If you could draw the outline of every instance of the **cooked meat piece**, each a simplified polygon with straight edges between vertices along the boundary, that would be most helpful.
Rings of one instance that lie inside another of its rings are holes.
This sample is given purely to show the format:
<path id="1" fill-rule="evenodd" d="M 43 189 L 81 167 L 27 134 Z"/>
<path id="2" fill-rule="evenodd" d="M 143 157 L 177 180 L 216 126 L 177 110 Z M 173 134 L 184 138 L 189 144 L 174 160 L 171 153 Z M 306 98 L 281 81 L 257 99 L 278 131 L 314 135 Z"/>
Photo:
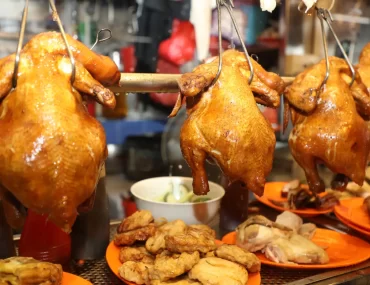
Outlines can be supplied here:
<path id="1" fill-rule="evenodd" d="M 188 276 L 183 276 L 181 277 L 180 277 L 166 281 L 153 280 L 151 281 L 151 285 L 203 285 L 199 282 L 194 280 L 189 279 Z"/>
<path id="2" fill-rule="evenodd" d="M 175 254 L 165 251 L 158 255 L 157 254 L 154 264 L 153 270 L 150 271 L 150 279 L 153 280 L 166 281 L 177 277 L 189 271 L 193 266 L 199 262 L 200 258 L 199 252 L 187 253 L 186 252 L 179 254 Z"/>
<path id="3" fill-rule="evenodd" d="M 165 237 L 168 235 L 180 234 L 184 232 L 187 227 L 185 223 L 181 220 L 176 220 L 171 222 L 170 222 L 163 225 L 157 228 L 157 230 L 154 235 L 148 239 L 145 245 L 146 249 L 151 253 L 153 254 L 157 254 L 161 252 L 166 248 Z"/>
<path id="4" fill-rule="evenodd" d="M 117 229 L 117 233 L 121 233 L 141 228 L 147 226 L 154 221 L 154 219 L 151 212 L 147 210 L 141 210 L 136 212 L 130 216 L 124 219 Z"/>
<path id="5" fill-rule="evenodd" d="M 206 159 L 214 159 L 231 182 L 238 181 L 244 182 L 250 190 L 259 195 L 263 194 L 264 186 L 266 177 L 271 171 L 276 139 L 271 125 L 263 115 L 257 105 L 256 101 L 270 107 L 277 108 L 280 103 L 280 94 L 284 88 L 284 82 L 277 74 L 267 72 L 256 62 L 251 58 L 255 72 L 253 81 L 249 86 L 248 81 L 250 73 L 245 54 L 235 50 L 227 50 L 222 54 L 223 66 L 220 76 L 215 84 L 211 85 L 216 76 L 218 69 L 218 58 L 197 67 L 190 73 L 183 74 L 179 81 L 180 95 L 170 117 L 175 116 L 180 108 L 184 97 L 186 97 L 186 105 L 188 116 L 181 129 L 180 142 L 182 154 L 192 170 L 194 194 L 205 195 L 209 190 L 208 180 L 204 165 Z"/>
<path id="6" fill-rule="evenodd" d="M 246 269 L 242 266 L 233 262 L 219 258 L 215 257 L 210 257 L 199 260 L 199 263 L 194 266 L 189 273 L 189 278 L 198 280 L 204 285 L 246 285 L 248 280 L 248 273 Z"/>
<path id="7" fill-rule="evenodd" d="M 205 231 L 206 232 L 210 235 L 214 237 L 215 238 L 216 238 L 216 234 L 215 230 L 214 230 L 207 225 L 201 224 L 197 224 L 195 225 L 191 225 L 188 227 L 192 228 Z"/>
<path id="8" fill-rule="evenodd" d="M 215 253 L 217 257 L 228 260 L 234 262 L 235 262 L 245 267 L 248 271 L 249 272 L 253 273 L 258 272 L 261 270 L 261 263 L 259 259 L 258 259 L 256 255 L 240 247 L 235 245 L 231 245 L 223 244 L 216 249 Z"/>
<path id="9" fill-rule="evenodd" d="M 42 262 L 29 257 L 13 257 L 1 260 L 0 261 L 0 284 L 5 285 L 58 285 L 62 284 L 62 280 L 63 274 L 62 266 L 58 264 L 54 264 L 46 262 Z"/>
<path id="10" fill-rule="evenodd" d="M 216 249 L 215 237 L 206 231 L 194 228 L 188 227 L 185 232 L 176 234 L 170 234 L 165 237 L 165 243 L 166 249 L 170 251 L 175 253 L 190 252 L 198 251 L 202 253 L 206 253 Z"/>
<path id="11" fill-rule="evenodd" d="M 365 86 L 370 97 L 370 43 L 367 43 L 361 52 L 359 59 L 359 63 L 356 67 L 356 70 L 360 77 L 362 82 Z"/>
<path id="12" fill-rule="evenodd" d="M 330 170 L 336 174 L 334 183 L 342 188 L 348 178 L 361 186 L 364 180 L 370 147 L 370 132 L 367 124 L 357 111 L 356 106 L 356 101 L 365 106 L 370 98 L 366 94 L 366 90 L 360 87 L 359 77 L 350 89 L 349 84 L 351 80 L 349 67 L 344 59 L 330 57 L 330 75 L 326 84 L 320 89 L 326 73 L 325 60 L 307 69 L 296 77 L 291 86 L 287 87 L 284 94 L 285 98 L 285 127 L 288 121 L 288 109 L 290 109 L 291 119 L 294 126 L 289 138 L 289 145 L 293 156 L 299 165 L 304 169 L 310 190 L 319 193 L 325 191 L 325 185 L 318 173 L 316 163 L 323 162 Z"/>
<path id="13" fill-rule="evenodd" d="M 290 228 L 296 232 L 299 230 L 303 223 L 303 222 L 302 218 L 297 215 L 296 214 L 289 211 L 284 211 L 284 212 L 278 215 L 276 219 L 276 223 L 287 227 Z"/>
<path id="14" fill-rule="evenodd" d="M 119 269 L 119 274 L 122 278 L 126 280 L 140 285 L 143 284 L 149 285 L 150 283 L 149 274 L 150 270 L 154 267 L 150 264 L 146 264 L 142 262 L 126 261 L 128 262 L 123 263 Z"/>
<path id="15" fill-rule="evenodd" d="M 315 244 L 311 241 L 304 237 L 296 234 L 293 234 L 290 238 L 282 237 L 272 240 L 267 246 L 265 250 L 265 254 L 267 258 L 277 263 L 287 263 L 310 264 L 325 264 L 329 262 L 329 258 L 325 250 Z"/>
<path id="16" fill-rule="evenodd" d="M 289 228 L 279 224 L 273 222 L 262 216 L 253 216 L 237 227 L 236 232 L 236 245 L 245 249 L 251 252 L 255 252 L 263 249 L 273 240 L 280 237 L 290 236 L 293 232 L 293 230 Z"/>
<path id="17" fill-rule="evenodd" d="M 310 240 L 312 239 L 316 232 L 317 227 L 316 226 L 315 224 L 311 223 L 305 223 L 299 228 L 298 233 L 300 235 Z"/>
<path id="18" fill-rule="evenodd" d="M 114 241 L 114 243 L 118 246 L 122 246 L 126 245 L 126 246 L 134 244 L 137 241 L 146 241 L 151 237 L 155 235 L 157 229 L 154 224 L 149 224 L 148 226 L 134 230 L 118 234 L 116 234 Z"/>
<path id="19" fill-rule="evenodd" d="M 144 262 L 142 263 L 149 264 L 153 264 L 154 262 L 155 257 L 150 254 L 146 249 L 145 247 L 131 247 L 125 246 L 120 249 L 120 251 L 119 260 L 123 263 L 127 261 Z"/>
<path id="20" fill-rule="evenodd" d="M 90 210 L 94 204 L 95 190 L 103 164 L 107 156 L 106 136 L 103 127 L 94 117 L 90 116 L 83 102 L 81 94 L 89 96 L 109 108 L 115 108 L 115 94 L 102 86 L 116 84 L 120 78 L 120 73 L 114 62 L 108 57 L 96 54 L 83 44 L 69 36 L 67 38 L 76 62 L 76 77 L 72 87 L 70 80 L 71 74 L 71 66 L 65 44 L 60 34 L 55 32 L 47 32 L 35 36 L 26 44 L 20 54 L 20 61 L 16 88 L 12 90 L 12 78 L 14 69 L 15 55 L 10 55 L 0 60 L 0 184 L 4 188 L 0 193 L 0 198 L 8 191 L 27 208 L 39 213 L 48 215 L 50 220 L 69 233 L 78 213 Z"/>

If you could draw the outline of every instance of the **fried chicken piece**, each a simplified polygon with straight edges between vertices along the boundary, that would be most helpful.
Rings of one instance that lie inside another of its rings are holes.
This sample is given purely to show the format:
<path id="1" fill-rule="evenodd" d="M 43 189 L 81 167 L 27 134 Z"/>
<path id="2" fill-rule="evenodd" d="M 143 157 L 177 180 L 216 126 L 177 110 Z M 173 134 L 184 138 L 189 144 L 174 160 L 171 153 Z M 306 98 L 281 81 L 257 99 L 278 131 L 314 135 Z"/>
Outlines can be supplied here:
<path id="1" fill-rule="evenodd" d="M 0 193 L 0 199 L 4 198 L 4 192 L 10 192 L 22 205 L 40 214 L 48 215 L 49 219 L 69 234 L 78 214 L 93 208 L 95 191 L 103 165 L 107 156 L 106 138 L 103 126 L 94 117 L 90 116 L 81 96 L 87 96 L 110 108 L 114 108 L 116 103 L 114 93 L 102 85 L 114 85 L 120 80 L 120 73 L 114 62 L 108 57 L 97 54 L 67 34 L 67 39 L 75 60 L 75 82 L 71 85 L 71 65 L 65 43 L 60 33 L 54 32 L 46 32 L 34 36 L 21 50 L 16 89 L 12 89 L 12 80 L 14 69 L 15 53 L 0 60 L 0 183 L 3 189 Z M 7 221 L 14 227 L 18 225 L 14 219 L 17 214 L 8 214 L 13 218 Z M 13 203 L 8 199 L 5 203 Z"/>
<path id="2" fill-rule="evenodd" d="M 199 263 L 194 266 L 189 273 L 189 278 L 198 280 L 204 285 L 246 285 L 248 280 L 248 273 L 246 269 L 242 266 L 233 262 L 219 258 L 215 257 L 210 257 L 201 259 Z"/>
<path id="3" fill-rule="evenodd" d="M 212 238 L 216 238 L 216 234 L 215 230 L 214 230 L 207 225 L 201 224 L 196 224 L 194 225 L 189 225 L 190 228 L 192 228 L 205 231 L 206 232 L 210 235 L 214 237 Z"/>
<path id="4" fill-rule="evenodd" d="M 137 241 L 146 241 L 151 237 L 155 235 L 157 229 L 154 224 L 149 224 L 148 226 L 141 228 L 122 233 L 116 234 L 114 241 L 115 245 L 119 246 L 123 246 L 126 245 L 126 246 L 134 244 Z"/>
<path id="5" fill-rule="evenodd" d="M 8 285 L 59 285 L 62 283 L 63 271 L 61 265 L 47 262 L 42 262 L 29 257 L 12 257 L 6 259 L 0 260 L 0 284 Z"/>
<path id="6" fill-rule="evenodd" d="M 146 249 L 151 253 L 153 254 L 157 254 L 161 252 L 166 249 L 166 245 L 165 238 L 167 235 L 171 235 L 184 233 L 187 227 L 187 225 L 181 220 L 177 220 L 170 222 L 163 225 L 157 228 L 157 230 L 154 235 L 148 239 L 145 245 Z"/>
<path id="7" fill-rule="evenodd" d="M 250 70 L 244 53 L 234 50 L 226 50 L 222 56 L 222 71 L 216 83 L 212 87 L 211 85 L 216 76 L 218 69 L 218 58 L 197 67 L 190 73 L 183 74 L 179 81 L 180 93 L 178 99 L 170 117 L 175 116 L 182 105 L 183 98 L 186 98 L 186 105 L 188 116 L 181 129 L 180 142 L 182 153 L 192 172 L 194 193 L 198 195 L 205 195 L 209 190 L 208 180 L 204 164 L 207 158 L 215 160 L 225 175 L 229 178 L 230 182 L 241 181 L 245 183 L 248 189 L 259 195 L 263 194 L 265 181 L 272 168 L 273 156 L 276 140 L 271 124 L 263 115 L 255 102 L 263 104 L 268 107 L 277 108 L 280 103 L 280 94 L 284 88 L 284 82 L 278 75 L 265 71 L 258 63 L 251 59 L 255 71 L 252 83 L 248 84 Z"/>
<path id="8" fill-rule="evenodd" d="M 214 236 L 212 236 L 209 232 L 190 227 L 188 227 L 185 232 L 176 234 L 170 234 L 165 237 L 165 243 L 166 249 L 170 251 L 175 253 L 190 252 L 198 251 L 202 253 L 206 253 L 216 249 L 216 245 Z"/>
<path id="9" fill-rule="evenodd" d="M 344 189 L 349 179 L 360 185 L 363 183 L 370 149 L 370 132 L 367 124 L 357 111 L 356 101 L 365 103 L 359 105 L 367 105 L 363 100 L 366 96 L 360 86 L 360 82 L 355 82 L 350 90 L 349 84 L 350 80 L 350 70 L 345 60 L 330 56 L 330 75 L 326 84 L 320 89 L 326 73 L 325 60 L 307 69 L 296 77 L 291 86 L 287 87 L 284 94 L 286 100 L 285 105 L 284 127 L 288 120 L 288 109 L 290 109 L 291 120 L 294 126 L 289 138 L 289 144 L 292 155 L 297 162 L 304 170 L 310 190 L 316 193 L 325 192 L 325 185 L 318 173 L 316 164 L 322 162 L 336 175 L 331 185 Z"/>
<path id="10" fill-rule="evenodd" d="M 163 251 L 161 254 L 157 255 L 154 264 L 153 270 L 150 271 L 150 279 L 155 280 L 166 281 L 179 276 L 189 271 L 193 266 L 199 262 L 200 256 L 198 251 L 191 253 L 186 253 L 186 252 L 179 254 L 174 254 L 168 251 Z"/>
<path id="11" fill-rule="evenodd" d="M 141 211 L 136 211 L 135 213 L 128 217 L 124 219 L 117 229 L 117 233 L 121 233 L 141 228 L 147 226 L 154 221 L 154 219 L 151 212 L 147 210 L 139 210 Z"/>
<path id="12" fill-rule="evenodd" d="M 199 282 L 188 278 L 188 276 L 182 276 L 180 277 L 166 281 L 153 280 L 151 281 L 151 285 L 201 285 L 203 284 Z"/>
<path id="13" fill-rule="evenodd" d="M 120 276 L 124 279 L 131 282 L 141 285 L 141 284 L 145 284 L 149 285 L 150 283 L 149 274 L 150 270 L 154 267 L 150 264 L 146 264 L 142 262 L 126 261 L 128 262 L 123 263 L 119 269 L 118 271 Z"/>
<path id="14" fill-rule="evenodd" d="M 149 264 L 153 264 L 154 262 L 155 257 L 150 254 L 146 249 L 145 247 L 131 247 L 125 246 L 120 249 L 119 260 L 123 263 L 127 261 L 144 262 L 142 263 Z"/>
<path id="15" fill-rule="evenodd" d="M 240 247 L 235 245 L 231 245 L 223 244 L 216 249 L 215 254 L 217 257 L 228 260 L 234 262 L 235 262 L 245 267 L 248 271 L 249 272 L 253 273 L 258 272 L 261 270 L 261 263 L 259 259 L 258 259 L 256 255 Z"/>

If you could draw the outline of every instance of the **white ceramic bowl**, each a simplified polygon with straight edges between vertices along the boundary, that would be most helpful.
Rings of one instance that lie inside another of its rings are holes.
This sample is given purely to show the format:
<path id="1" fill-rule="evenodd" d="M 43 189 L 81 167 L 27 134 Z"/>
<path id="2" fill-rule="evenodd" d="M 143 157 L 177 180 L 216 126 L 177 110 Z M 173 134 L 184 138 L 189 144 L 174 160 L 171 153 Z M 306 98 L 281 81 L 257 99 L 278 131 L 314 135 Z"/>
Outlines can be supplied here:
<path id="1" fill-rule="evenodd" d="M 214 218 L 218 215 L 222 197 L 224 196 L 225 192 L 224 188 L 216 183 L 210 182 L 209 183 L 210 190 L 205 197 L 211 198 L 211 200 L 195 203 L 180 203 L 158 202 L 154 200 L 166 192 L 172 179 L 173 183 L 183 183 L 188 189 L 192 189 L 192 183 L 193 179 L 189 177 L 157 177 L 139 181 L 131 186 L 131 192 L 135 198 L 138 210 L 150 210 L 155 219 L 163 217 L 170 221 L 181 219 L 187 224 L 210 224 Z"/>

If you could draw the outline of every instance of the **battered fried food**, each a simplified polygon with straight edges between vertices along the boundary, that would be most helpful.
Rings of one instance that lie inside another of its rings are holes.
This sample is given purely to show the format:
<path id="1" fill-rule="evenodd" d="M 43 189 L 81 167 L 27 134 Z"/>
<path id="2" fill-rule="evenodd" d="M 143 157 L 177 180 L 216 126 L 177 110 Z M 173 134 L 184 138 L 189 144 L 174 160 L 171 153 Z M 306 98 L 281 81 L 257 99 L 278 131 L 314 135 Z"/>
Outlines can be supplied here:
<path id="1" fill-rule="evenodd" d="M 260 261 L 255 254 L 251 253 L 246 250 L 235 245 L 231 245 L 223 244 L 216 249 L 215 254 L 217 257 L 228 260 L 234 262 L 235 262 L 243 266 L 251 273 L 258 272 L 261 270 L 261 263 Z"/>
<path id="2" fill-rule="evenodd" d="M 181 277 L 166 281 L 153 280 L 151 281 L 151 285 L 201 285 L 203 284 L 199 282 L 188 278 L 188 276 L 183 276 Z"/>
<path id="3" fill-rule="evenodd" d="M 238 264 L 220 258 L 214 257 L 210 257 L 201 259 L 199 263 L 194 266 L 189 273 L 189 278 L 198 280 L 204 285 L 243 285 L 247 284 L 248 278 L 248 273 L 246 269 L 242 266 Z"/>
<path id="4" fill-rule="evenodd" d="M 198 251 L 202 253 L 206 253 L 216 249 L 216 245 L 214 236 L 212 236 L 209 232 L 202 230 L 197 229 L 193 227 L 188 227 L 185 232 L 177 234 L 170 234 L 165 237 L 165 243 L 166 249 L 170 251 L 175 253 L 190 252 Z"/>
<path id="5" fill-rule="evenodd" d="M 124 219 L 117 229 L 117 233 L 121 233 L 134 230 L 137 229 L 148 226 L 148 225 L 154 221 L 154 219 L 151 212 L 147 210 L 141 210 L 136 212 L 130 216 Z"/>
<path id="6" fill-rule="evenodd" d="M 3 285 L 57 285 L 61 284 L 62 280 L 63 271 L 61 265 L 46 262 L 42 262 L 28 257 L 13 257 L 1 260 L 0 261 L 0 284 Z"/>
<path id="7" fill-rule="evenodd" d="M 150 225 L 141 228 L 122 233 L 116 234 L 114 241 L 115 245 L 119 246 L 130 245 L 134 244 L 137 241 L 146 241 L 146 240 L 154 235 L 157 229 L 154 224 L 148 224 Z"/>
<path id="8" fill-rule="evenodd" d="M 121 248 L 120 252 L 119 259 L 122 263 L 129 261 L 142 262 L 146 264 L 153 264 L 154 262 L 155 257 L 150 254 L 146 249 L 145 247 L 130 247 L 126 246 Z"/>
<path id="9" fill-rule="evenodd" d="M 202 224 L 194 224 L 196 225 L 191 225 L 188 227 L 192 228 L 205 231 L 206 232 L 215 238 L 216 238 L 216 233 L 213 229 L 206 225 Z"/>
<path id="10" fill-rule="evenodd" d="M 148 239 L 145 246 L 148 251 L 153 254 L 157 254 L 161 252 L 166 248 L 165 237 L 168 235 L 172 235 L 184 233 L 187 227 L 185 223 L 181 220 L 177 220 L 170 222 L 158 227 L 154 235 Z"/>
<path id="11" fill-rule="evenodd" d="M 121 267 L 119 269 L 119 275 L 124 279 L 128 281 L 133 282 L 140 285 L 143 284 L 150 284 L 149 273 L 149 272 L 153 267 L 153 265 L 147 264 L 146 264 L 142 262 L 126 261 L 128 262 L 123 263 Z"/>
<path id="12" fill-rule="evenodd" d="M 168 251 L 165 251 L 160 254 L 156 256 L 153 269 L 150 273 L 150 279 L 153 280 L 166 281 L 177 277 L 189 271 L 193 266 L 199 262 L 200 258 L 199 252 L 196 251 L 192 253 L 186 253 L 186 252 L 179 254 L 174 254 Z"/>

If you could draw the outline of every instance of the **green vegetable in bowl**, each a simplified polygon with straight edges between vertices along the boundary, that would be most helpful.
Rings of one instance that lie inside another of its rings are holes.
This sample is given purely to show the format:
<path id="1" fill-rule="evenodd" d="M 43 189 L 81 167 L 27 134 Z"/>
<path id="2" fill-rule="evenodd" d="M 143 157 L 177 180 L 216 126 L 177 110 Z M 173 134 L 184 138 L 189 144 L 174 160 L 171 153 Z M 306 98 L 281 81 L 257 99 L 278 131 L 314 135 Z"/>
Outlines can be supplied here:
<path id="1" fill-rule="evenodd" d="M 171 182 L 167 187 L 166 191 L 161 195 L 154 200 L 159 202 L 180 203 L 186 203 L 190 202 L 195 203 L 204 202 L 210 200 L 211 200 L 211 198 L 202 196 L 198 196 L 194 195 L 194 193 L 184 185 L 183 184 L 173 185 Z"/>

